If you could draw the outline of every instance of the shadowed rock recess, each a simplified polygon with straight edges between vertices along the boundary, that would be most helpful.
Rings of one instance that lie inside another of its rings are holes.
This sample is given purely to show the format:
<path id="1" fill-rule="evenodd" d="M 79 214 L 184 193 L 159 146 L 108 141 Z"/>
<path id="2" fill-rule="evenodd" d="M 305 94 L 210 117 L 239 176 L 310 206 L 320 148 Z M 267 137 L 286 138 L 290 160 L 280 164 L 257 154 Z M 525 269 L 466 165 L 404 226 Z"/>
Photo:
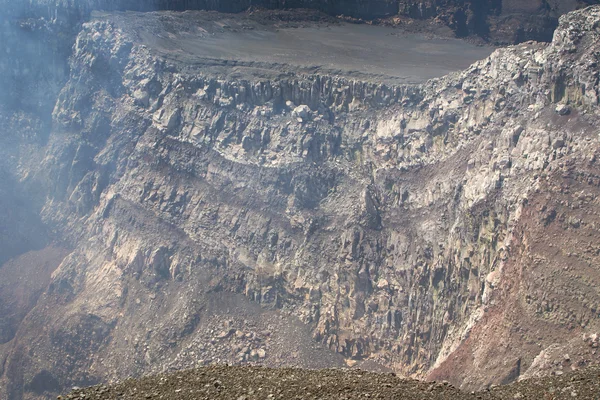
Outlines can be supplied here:
<path id="1" fill-rule="evenodd" d="M 101 13 L 83 25 L 75 40 L 64 87 L 39 84 L 19 104 L 1 103 L 1 181 L 12 185 L 0 206 L 9 208 L 2 234 L 21 246 L 0 272 L 15 281 L 1 287 L 0 308 L 20 311 L 0 314 L 0 399 L 48 398 L 68 388 L 217 363 L 323 368 L 349 366 L 447 382 L 468 390 L 581 368 L 600 362 L 600 246 L 600 166 L 599 117 L 600 7 L 594 6 L 563 15 L 551 43 L 528 42 L 498 50 L 460 71 L 426 81 L 407 82 L 370 71 L 228 58 L 228 54 L 196 53 L 171 45 L 194 35 L 207 42 L 248 31 L 259 37 L 300 28 L 283 13 L 267 24 L 264 14 L 234 16 L 208 12 Z M 320 17 L 300 29 L 327 29 L 340 23 Z M 59 59 L 38 82 L 60 82 Z M 26 230 L 13 226 L 23 219 L 40 228 Z M 20 269 L 31 279 L 14 279 Z"/>

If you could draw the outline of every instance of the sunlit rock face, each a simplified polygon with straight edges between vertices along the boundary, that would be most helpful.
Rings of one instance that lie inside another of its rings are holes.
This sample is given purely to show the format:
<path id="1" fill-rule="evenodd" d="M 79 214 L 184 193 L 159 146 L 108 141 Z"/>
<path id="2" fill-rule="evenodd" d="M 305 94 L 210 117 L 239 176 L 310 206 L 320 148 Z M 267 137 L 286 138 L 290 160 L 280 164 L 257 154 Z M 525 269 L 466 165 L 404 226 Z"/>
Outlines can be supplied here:
<path id="1" fill-rule="evenodd" d="M 6 113 L 3 141 L 10 137 L 12 162 L 5 162 L 11 181 L 33 199 L 26 209 L 41 220 L 61 249 L 0 268 L 0 274 L 29 267 L 39 279 L 24 292 L 33 296 L 19 303 L 28 313 L 3 320 L 3 342 L 0 346 L 0 398 L 44 398 L 66 387 L 216 362 L 323 367 L 350 365 L 392 370 L 408 376 L 444 379 L 471 389 L 595 361 L 599 320 L 597 217 L 600 174 L 598 163 L 598 106 L 599 8 L 590 8 L 563 16 L 551 44 L 531 42 L 498 50 L 462 71 L 418 83 L 402 83 L 347 70 L 310 72 L 305 66 L 189 55 L 156 39 L 164 32 L 192 32 L 200 37 L 234 33 L 236 17 L 204 13 L 103 14 L 83 25 L 73 45 L 69 72 L 52 107 L 51 128 L 39 137 L 28 113 Z M 48 245 L 46 234 L 31 248 Z M 54 260 L 42 268 L 38 258 Z M 242 25 L 253 26 L 251 16 Z"/>

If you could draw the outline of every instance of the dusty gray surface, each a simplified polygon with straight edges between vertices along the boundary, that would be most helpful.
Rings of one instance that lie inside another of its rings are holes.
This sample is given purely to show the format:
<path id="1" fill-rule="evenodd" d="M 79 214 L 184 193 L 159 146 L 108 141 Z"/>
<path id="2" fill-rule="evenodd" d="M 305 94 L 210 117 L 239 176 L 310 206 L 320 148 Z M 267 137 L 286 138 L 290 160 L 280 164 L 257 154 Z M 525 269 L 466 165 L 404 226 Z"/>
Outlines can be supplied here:
<path id="1" fill-rule="evenodd" d="M 395 83 L 417 83 L 468 67 L 472 63 L 486 57 L 493 51 L 493 47 L 480 47 L 457 39 L 431 38 L 417 34 L 409 34 L 391 27 L 344 23 L 325 18 L 321 20 L 298 23 L 286 21 L 266 21 L 252 15 L 234 15 L 205 12 L 165 13 L 144 13 L 97 14 L 97 18 L 106 18 L 119 21 L 121 26 L 134 29 L 141 41 L 159 54 L 189 63 L 207 63 L 212 66 L 222 64 L 223 60 L 232 61 L 239 67 L 282 72 L 311 72 L 332 73 L 344 76 Z"/>

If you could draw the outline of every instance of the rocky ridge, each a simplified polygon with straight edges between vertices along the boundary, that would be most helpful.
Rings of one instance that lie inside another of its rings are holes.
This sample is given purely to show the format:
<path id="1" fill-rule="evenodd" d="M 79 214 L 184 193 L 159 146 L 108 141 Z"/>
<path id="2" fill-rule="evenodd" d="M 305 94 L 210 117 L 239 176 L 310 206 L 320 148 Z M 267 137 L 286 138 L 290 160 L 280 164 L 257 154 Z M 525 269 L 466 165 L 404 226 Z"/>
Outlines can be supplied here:
<path id="1" fill-rule="evenodd" d="M 176 1 L 152 0 L 88 0 L 75 2 L 63 0 L 38 0 L 22 1 L 0 0 L 0 39 L 4 44 L 0 58 L 1 83 L 5 90 L 0 97 L 0 104 L 34 111 L 44 117 L 50 115 L 44 105 L 52 104 L 68 73 L 66 61 L 70 54 L 70 49 L 82 23 L 89 20 L 91 14 L 95 11 L 213 10 L 223 12 L 240 12 L 262 8 L 272 10 L 300 10 L 309 9 L 358 22 L 392 24 L 405 30 L 448 35 L 443 27 L 447 27 L 456 36 L 473 36 L 497 44 L 517 43 L 529 40 L 550 41 L 560 15 L 586 5 L 597 3 L 597 0 L 532 0 L 524 1 L 502 0 L 471 1 L 445 0 L 420 1 L 374 0 L 367 1 L 347 0 L 322 1 L 306 0 L 281 1 L 269 0 L 254 1 L 242 0 L 231 1 L 213 0 Z"/>
<path id="2" fill-rule="evenodd" d="M 73 250 L 53 273 L 47 290 L 21 323 L 15 337 L 0 347 L 3 377 L 0 395 L 10 399 L 41 397 L 67 387 L 197 365 L 198 361 L 261 362 L 278 366 L 314 360 L 307 342 L 287 364 L 265 347 L 268 335 L 246 335 L 245 325 L 273 327 L 273 318 L 305 325 L 320 348 L 320 367 L 370 363 L 413 377 L 441 377 L 465 388 L 478 388 L 527 376 L 578 368 L 598 361 L 593 335 L 599 332 L 597 254 L 594 243 L 598 189 L 598 7 L 592 7 L 563 16 L 551 44 L 530 42 L 503 49 L 463 71 L 419 85 L 393 86 L 311 74 L 276 80 L 223 74 L 167 58 L 139 42 L 120 14 L 102 16 L 84 25 L 75 44 L 70 74 L 54 108 L 52 133 L 28 147 L 41 157 L 24 158 L 14 172 L 23 186 L 45 194 L 40 215 Z M 213 322 L 211 315 L 229 319 L 251 300 L 263 306 L 248 317 L 270 313 L 264 322 Z"/>
<path id="3" fill-rule="evenodd" d="M 110 386 L 98 386 L 86 389 L 76 389 L 63 399 L 77 399 L 82 397 L 90 399 L 112 399 L 116 398 L 143 399 L 153 398 L 174 399 L 272 399 L 403 399 L 407 400 L 420 399 L 477 399 L 500 400 L 553 398 L 557 400 L 579 398 L 594 399 L 599 389 L 599 372 L 597 368 L 588 369 L 557 378 L 537 379 L 484 391 L 467 393 L 459 391 L 447 382 L 424 382 L 399 379 L 392 374 L 375 374 L 362 371 L 338 370 L 309 371 L 294 369 L 273 370 L 264 368 L 224 367 L 220 366 L 181 372 L 136 380 L 129 380 Z"/>

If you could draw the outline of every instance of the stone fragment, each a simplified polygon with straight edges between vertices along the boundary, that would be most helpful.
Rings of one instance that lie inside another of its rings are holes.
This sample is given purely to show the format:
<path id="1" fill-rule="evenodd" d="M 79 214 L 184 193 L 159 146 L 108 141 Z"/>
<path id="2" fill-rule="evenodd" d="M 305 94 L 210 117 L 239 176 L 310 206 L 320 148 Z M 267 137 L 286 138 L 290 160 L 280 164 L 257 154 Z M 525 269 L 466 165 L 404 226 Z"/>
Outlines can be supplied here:
<path id="1" fill-rule="evenodd" d="M 571 112 L 571 107 L 565 104 L 560 104 L 556 106 L 555 110 L 558 114 L 562 116 L 569 115 Z"/>
<path id="2" fill-rule="evenodd" d="M 303 120 L 308 118 L 310 114 L 311 110 L 310 109 L 307 105 L 300 105 L 293 110 L 293 114 L 291 114 L 295 117 L 302 118 Z"/>
<path id="3" fill-rule="evenodd" d="M 149 106 L 149 93 L 144 90 L 138 89 L 134 91 L 133 96 L 134 99 L 136 104 L 140 106 L 147 107 Z"/>
<path id="4" fill-rule="evenodd" d="M 261 348 L 257 350 L 257 354 L 259 359 L 264 359 L 266 356 L 266 351 L 263 349 Z"/>

